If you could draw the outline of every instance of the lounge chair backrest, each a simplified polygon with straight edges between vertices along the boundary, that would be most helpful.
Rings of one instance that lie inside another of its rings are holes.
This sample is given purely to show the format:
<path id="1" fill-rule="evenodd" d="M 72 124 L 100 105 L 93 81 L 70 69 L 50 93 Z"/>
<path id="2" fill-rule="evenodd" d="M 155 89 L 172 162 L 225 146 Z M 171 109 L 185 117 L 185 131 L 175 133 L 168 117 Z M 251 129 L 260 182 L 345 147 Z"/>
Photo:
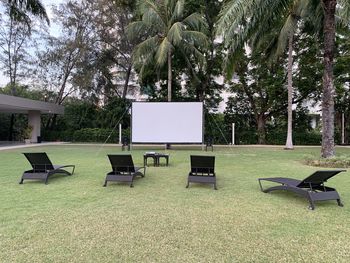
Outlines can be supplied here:
<path id="1" fill-rule="evenodd" d="M 214 174 L 215 162 L 215 156 L 206 156 L 192 155 L 190 156 L 191 162 L 191 173 L 194 174 L 205 174 L 212 175 Z"/>
<path id="2" fill-rule="evenodd" d="M 112 168 L 114 172 L 125 173 L 131 173 L 135 172 L 135 169 L 132 157 L 130 154 L 125 154 L 127 155 L 108 155 Z"/>
<path id="3" fill-rule="evenodd" d="M 320 185 L 322 184 L 332 177 L 341 172 L 343 172 L 346 170 L 321 170 L 315 172 L 303 180 L 298 186 L 299 187 L 309 187 L 311 183 L 312 186 Z"/>
<path id="4" fill-rule="evenodd" d="M 49 170 L 54 170 L 54 168 L 49 158 L 45 152 L 40 152 L 38 153 L 23 153 L 27 159 L 30 163 L 34 171 L 35 170 L 37 172 L 45 172 Z"/>

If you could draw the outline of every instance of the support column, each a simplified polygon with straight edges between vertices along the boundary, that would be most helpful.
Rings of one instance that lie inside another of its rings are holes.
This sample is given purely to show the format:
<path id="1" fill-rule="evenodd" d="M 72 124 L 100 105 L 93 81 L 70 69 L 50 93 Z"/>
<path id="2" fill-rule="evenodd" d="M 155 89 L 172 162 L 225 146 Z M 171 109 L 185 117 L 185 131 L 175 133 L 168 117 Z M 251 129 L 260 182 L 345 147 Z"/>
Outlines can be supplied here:
<path id="1" fill-rule="evenodd" d="M 345 120 L 344 113 L 342 113 L 342 127 L 341 140 L 341 144 L 345 144 Z"/>
<path id="2" fill-rule="evenodd" d="M 119 144 L 122 144 L 122 124 L 119 124 Z"/>
<path id="3" fill-rule="evenodd" d="M 232 123 L 232 145 L 235 145 L 235 123 Z"/>
<path id="4" fill-rule="evenodd" d="M 41 136 L 41 115 L 40 111 L 28 111 L 28 125 L 32 127 L 31 138 L 30 138 L 32 143 L 36 143 L 38 142 L 37 139 L 38 136 Z"/>

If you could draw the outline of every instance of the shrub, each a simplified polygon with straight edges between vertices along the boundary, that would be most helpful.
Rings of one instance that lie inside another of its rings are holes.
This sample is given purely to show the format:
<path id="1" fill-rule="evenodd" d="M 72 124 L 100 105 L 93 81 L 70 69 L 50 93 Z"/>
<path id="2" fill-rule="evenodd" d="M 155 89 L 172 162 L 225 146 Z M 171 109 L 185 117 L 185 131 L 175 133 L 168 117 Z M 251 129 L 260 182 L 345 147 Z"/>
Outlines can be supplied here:
<path id="1" fill-rule="evenodd" d="M 321 145 L 322 135 L 320 132 L 312 131 L 310 132 L 293 132 L 293 144 L 298 145 Z M 279 145 L 284 145 L 286 141 L 287 133 L 285 132 L 269 132 L 266 137 L 267 141 L 268 144 Z"/>
<path id="2" fill-rule="evenodd" d="M 99 142 L 118 143 L 118 132 L 114 130 L 110 129 L 88 128 L 84 128 L 86 129 L 82 129 L 74 131 L 69 130 L 65 131 L 44 131 L 42 134 L 43 140 L 48 141 L 62 141 L 85 142 Z"/>
<path id="3" fill-rule="evenodd" d="M 306 156 L 303 161 L 304 164 L 311 166 L 321 167 L 334 168 L 345 168 L 350 167 L 350 157 L 348 156 L 343 156 L 328 158 L 316 158 L 313 156 Z"/>

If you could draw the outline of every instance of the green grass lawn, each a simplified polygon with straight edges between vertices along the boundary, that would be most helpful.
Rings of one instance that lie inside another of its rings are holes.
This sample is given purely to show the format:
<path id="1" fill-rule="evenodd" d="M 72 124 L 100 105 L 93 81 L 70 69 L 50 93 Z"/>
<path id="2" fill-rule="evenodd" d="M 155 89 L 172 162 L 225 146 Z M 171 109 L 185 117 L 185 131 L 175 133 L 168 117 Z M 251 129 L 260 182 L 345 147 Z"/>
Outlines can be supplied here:
<path id="1" fill-rule="evenodd" d="M 345 206 L 339 208 L 335 201 L 320 202 L 316 204 L 316 210 L 310 211 L 306 200 L 291 193 L 277 192 L 266 194 L 260 192 L 257 177 L 285 176 L 303 179 L 318 168 L 300 164 L 305 155 L 319 155 L 320 148 L 299 148 L 293 151 L 286 151 L 276 148 L 224 148 L 215 150 L 218 191 L 214 191 L 210 185 L 192 185 L 189 189 L 185 188 L 189 166 L 189 154 L 213 154 L 189 149 L 170 150 L 170 167 L 149 167 L 145 178 L 137 179 L 132 189 L 127 185 L 110 183 L 107 188 L 102 187 L 106 173 L 111 169 L 106 154 L 120 152 L 120 147 L 109 147 L 64 145 L 4 151 L 0 151 L 0 262 L 350 262 L 350 172 L 340 174 L 329 181 L 328 185 L 336 187 Z M 18 184 L 21 174 L 29 165 L 21 153 L 25 151 L 46 151 L 55 164 L 76 164 L 76 173 L 72 176 L 54 176 L 49 179 L 49 184 L 26 180 L 22 186 Z M 144 149 L 132 150 L 135 164 L 141 165 Z M 350 155 L 350 149 L 337 149 L 339 154 Z"/>

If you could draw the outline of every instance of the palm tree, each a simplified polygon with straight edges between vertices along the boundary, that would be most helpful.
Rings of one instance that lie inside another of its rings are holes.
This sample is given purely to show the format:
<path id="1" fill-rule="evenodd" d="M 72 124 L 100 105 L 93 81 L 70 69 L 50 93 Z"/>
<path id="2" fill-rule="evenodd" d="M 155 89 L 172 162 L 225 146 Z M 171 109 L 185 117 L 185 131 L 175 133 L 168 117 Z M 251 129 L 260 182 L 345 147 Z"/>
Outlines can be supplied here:
<path id="1" fill-rule="evenodd" d="M 188 56 L 193 56 L 201 62 L 205 60 L 199 48 L 207 46 L 207 38 L 205 34 L 206 23 L 200 14 L 195 13 L 185 16 L 184 11 L 185 0 L 144 0 L 139 2 L 139 12 L 141 15 L 141 20 L 133 22 L 128 25 L 127 32 L 130 39 L 140 39 L 144 40 L 136 46 L 133 52 L 133 60 L 135 67 L 140 69 L 139 75 L 142 76 L 146 67 L 155 64 L 158 68 L 167 63 L 168 71 L 168 80 L 167 78 L 168 92 L 167 99 L 171 102 L 172 96 L 172 58 L 175 50 L 178 49 L 182 53 Z"/>
<path id="2" fill-rule="evenodd" d="M 287 46 L 288 51 L 287 82 L 288 100 L 287 113 L 287 135 L 285 147 L 284 149 L 289 150 L 294 149 L 292 137 L 293 109 L 292 110 L 293 102 L 293 48 L 295 31 L 297 30 L 298 26 L 298 21 L 304 14 L 301 13 L 301 5 L 303 1 L 296 1 L 293 6 L 287 9 L 287 14 L 283 14 L 279 17 L 275 17 L 276 22 L 270 24 L 270 27 L 263 28 L 264 32 L 256 32 L 254 38 L 253 44 L 256 46 L 259 46 L 261 41 L 260 38 L 264 39 L 266 34 L 269 42 L 267 49 L 270 52 L 267 52 L 269 57 L 275 62 L 278 58 L 284 54 L 286 48 Z M 269 32 L 273 32 L 271 37 L 271 33 Z"/>
<path id="3" fill-rule="evenodd" d="M 30 25 L 30 19 L 28 15 L 28 13 L 29 13 L 42 19 L 46 20 L 49 25 L 49 20 L 44 6 L 41 1 L 42 0 L 7 0 L 10 10 L 10 16 L 14 19 L 20 21 L 25 22 Z"/>
<path id="4" fill-rule="evenodd" d="M 321 153 L 322 157 L 329 157 L 334 156 L 334 95 L 335 93 L 333 81 L 333 65 L 335 34 L 335 13 L 337 0 L 261 0 L 257 1 L 253 0 L 230 0 L 224 7 L 221 13 L 218 25 L 218 32 L 224 36 L 226 44 L 230 47 L 231 58 L 235 53 L 247 40 L 252 38 L 258 32 L 265 32 L 263 28 L 272 23 L 275 18 L 287 12 L 289 6 L 292 6 L 299 2 L 301 7 L 312 7 L 313 15 L 320 14 L 319 10 L 323 12 L 323 19 L 317 21 L 323 21 L 322 28 L 323 26 L 324 48 L 324 68 L 323 87 L 322 110 L 323 131 L 322 138 L 322 148 Z M 349 18 L 349 14 L 350 4 L 348 0 L 338 0 L 339 5 L 345 18 Z M 289 39 L 289 46 L 293 42 Z M 314 17 L 320 18 L 319 15 Z"/>

